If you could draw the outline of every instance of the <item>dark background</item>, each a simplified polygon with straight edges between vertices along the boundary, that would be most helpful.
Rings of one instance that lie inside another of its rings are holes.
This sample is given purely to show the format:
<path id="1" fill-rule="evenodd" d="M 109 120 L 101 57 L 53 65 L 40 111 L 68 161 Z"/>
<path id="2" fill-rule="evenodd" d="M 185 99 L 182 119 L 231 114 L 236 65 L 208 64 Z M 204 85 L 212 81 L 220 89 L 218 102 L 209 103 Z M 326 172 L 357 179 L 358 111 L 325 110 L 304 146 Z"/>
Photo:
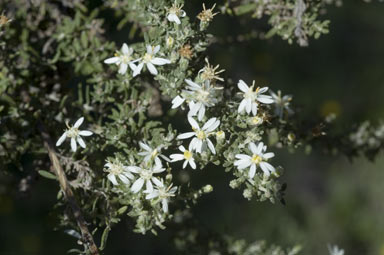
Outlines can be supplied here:
<path id="1" fill-rule="evenodd" d="M 208 229 L 251 241 L 261 239 L 284 246 L 292 246 L 298 243 L 303 245 L 305 254 L 327 254 L 326 245 L 335 243 L 344 248 L 347 255 L 384 255 L 384 181 L 383 156 L 379 155 L 374 163 L 360 157 L 352 162 L 342 156 L 324 156 L 315 151 L 309 156 L 299 150 L 294 154 L 274 149 L 276 155 L 274 163 L 283 166 L 286 171 L 281 180 L 289 183 L 286 197 L 287 205 L 248 201 L 242 197 L 241 191 L 229 189 L 228 184 L 232 176 L 219 168 L 209 167 L 201 171 L 194 171 L 191 176 L 200 182 L 214 185 L 214 192 L 204 197 L 193 211 L 197 220 Z M 252 20 L 245 23 L 237 18 L 217 14 L 210 29 L 219 42 L 211 46 L 208 52 L 212 64 L 220 64 L 226 71 L 223 75 L 236 81 L 241 78 L 249 83 L 254 79 L 261 85 L 266 85 L 275 91 L 282 90 L 283 94 L 292 94 L 296 105 L 300 106 L 303 116 L 312 117 L 323 116 L 333 111 L 338 114 L 336 128 L 341 130 L 365 119 L 377 122 L 383 117 L 384 108 L 384 4 L 350 0 L 339 8 L 330 5 L 327 14 L 323 17 L 331 20 L 330 33 L 317 40 L 311 39 L 309 47 L 301 48 L 295 44 L 291 45 L 277 37 L 267 41 L 257 39 L 241 42 L 235 39 L 240 35 L 268 27 L 264 21 Z M 34 190 L 26 198 L 16 193 L 17 186 L 10 192 L 0 185 L 0 254 L 65 254 L 66 250 L 74 247 L 76 240 L 60 231 L 52 230 L 57 223 L 57 216 L 52 212 L 58 189 L 55 182 L 40 178 Z M 172 243 L 168 230 L 160 231 L 158 236 L 133 234 L 129 225 L 122 222 L 111 233 L 105 254 L 177 254 L 172 249 Z M 194 1 L 188 3 L 185 9 L 190 19 L 199 12 L 201 6 Z M 11 176 L 0 176 L 4 181 Z"/>

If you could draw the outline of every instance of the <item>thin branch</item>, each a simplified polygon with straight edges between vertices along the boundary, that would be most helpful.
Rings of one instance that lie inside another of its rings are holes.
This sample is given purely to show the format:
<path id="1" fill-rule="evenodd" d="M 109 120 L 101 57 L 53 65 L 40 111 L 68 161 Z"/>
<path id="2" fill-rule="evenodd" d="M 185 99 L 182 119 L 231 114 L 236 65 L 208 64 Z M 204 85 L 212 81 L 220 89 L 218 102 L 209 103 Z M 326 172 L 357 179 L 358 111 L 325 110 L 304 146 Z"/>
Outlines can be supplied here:
<path id="1" fill-rule="evenodd" d="M 76 202 L 74 195 L 61 165 L 54 149 L 52 141 L 43 124 L 39 121 L 38 127 L 44 142 L 44 145 L 48 151 L 49 157 L 51 161 L 55 174 L 59 180 L 60 186 L 63 191 L 66 198 L 72 210 L 74 216 L 76 220 L 77 224 L 80 229 L 82 236 L 83 240 L 88 248 L 91 255 L 98 255 L 100 254 L 91 234 L 88 229 L 87 224 L 83 217 L 80 209 Z"/>

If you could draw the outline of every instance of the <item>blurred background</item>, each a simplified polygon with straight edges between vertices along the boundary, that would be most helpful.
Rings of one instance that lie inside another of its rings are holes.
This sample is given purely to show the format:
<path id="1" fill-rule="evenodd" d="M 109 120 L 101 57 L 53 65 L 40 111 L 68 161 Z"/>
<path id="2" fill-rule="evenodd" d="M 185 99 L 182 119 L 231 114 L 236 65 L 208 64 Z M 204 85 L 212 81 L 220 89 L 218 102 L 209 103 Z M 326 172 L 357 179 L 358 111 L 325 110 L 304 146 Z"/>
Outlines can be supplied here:
<path id="1" fill-rule="evenodd" d="M 284 150 L 272 149 L 276 154 L 274 164 L 284 166 L 285 172 L 281 182 L 287 182 L 286 205 L 246 201 L 239 190 L 232 190 L 228 185 L 232 175 L 220 168 L 208 167 L 202 171 L 195 171 L 191 174 L 198 184 L 212 184 L 215 191 L 205 196 L 193 210 L 196 219 L 207 229 L 251 241 L 261 239 L 283 246 L 303 245 L 303 254 L 327 254 L 327 243 L 336 244 L 345 249 L 346 255 L 384 255 L 384 157 L 380 154 L 374 162 L 361 158 L 350 161 L 344 156 L 331 157 L 315 152 L 308 156 L 299 150 L 292 154 Z M 211 63 L 225 69 L 224 77 L 231 78 L 235 81 L 241 78 L 250 83 L 254 78 L 259 85 L 269 86 L 274 91 L 281 90 L 283 94 L 293 94 L 294 104 L 300 107 L 303 115 L 312 118 L 334 112 L 338 115 L 336 128 L 341 130 L 363 120 L 370 120 L 374 123 L 381 119 L 384 113 L 384 4 L 374 3 L 368 4 L 358 0 L 347 0 L 342 7 L 329 6 L 328 13 L 322 18 L 331 20 L 330 33 L 317 40 L 311 39 L 309 47 L 303 48 L 295 44 L 291 45 L 277 37 L 270 40 L 258 40 L 238 41 L 241 35 L 267 28 L 265 20 L 248 20 L 245 24 L 240 18 L 217 15 L 209 30 L 217 37 L 217 42 L 210 47 L 208 53 Z M 55 182 L 40 178 L 32 193 L 25 198 L 16 193 L 0 191 L 0 254 L 63 254 L 75 245 L 76 239 L 60 231 L 53 231 L 58 219 L 53 211 L 58 188 Z M 105 254 L 177 254 L 173 247 L 168 231 L 159 231 L 158 236 L 131 233 L 131 226 L 122 221 L 110 234 Z M 190 0 L 184 9 L 191 18 L 201 10 L 200 2 Z M 16 177 L 0 176 L 2 180 L 18 185 Z"/>

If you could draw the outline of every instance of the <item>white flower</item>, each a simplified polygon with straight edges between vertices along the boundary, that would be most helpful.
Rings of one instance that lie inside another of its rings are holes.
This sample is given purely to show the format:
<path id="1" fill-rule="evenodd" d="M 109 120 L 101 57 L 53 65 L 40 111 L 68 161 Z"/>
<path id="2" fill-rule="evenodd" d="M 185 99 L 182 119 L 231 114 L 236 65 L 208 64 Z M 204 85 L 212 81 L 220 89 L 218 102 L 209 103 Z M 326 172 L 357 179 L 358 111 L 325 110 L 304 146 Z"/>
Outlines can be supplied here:
<path id="1" fill-rule="evenodd" d="M 251 156 L 244 154 L 238 154 L 234 156 L 239 160 L 234 161 L 234 165 L 240 170 L 250 167 L 249 176 L 250 180 L 254 177 L 256 172 L 257 166 L 260 166 L 265 175 L 269 176 L 270 172 L 274 172 L 276 170 L 275 169 L 272 165 L 267 162 L 267 160 L 273 157 L 274 157 L 274 153 L 270 152 L 266 153 L 265 152 L 267 148 L 261 141 L 257 146 L 252 142 L 248 146 L 252 153 L 252 156 Z"/>
<path id="2" fill-rule="evenodd" d="M 339 249 L 337 245 L 331 246 L 332 245 L 328 245 L 329 254 L 332 255 L 344 255 L 344 251 L 343 249 Z"/>
<path id="3" fill-rule="evenodd" d="M 146 47 L 147 51 L 143 57 L 137 60 L 141 62 L 136 66 L 135 65 L 133 75 L 134 77 L 141 73 L 143 67 L 145 63 L 147 67 L 151 74 L 156 75 L 159 73 L 158 72 L 154 65 L 159 65 L 159 66 L 172 63 L 171 62 L 171 61 L 167 59 L 156 57 L 155 58 L 155 54 L 159 52 L 160 48 L 160 45 L 155 46 L 147 45 Z"/>
<path id="4" fill-rule="evenodd" d="M 175 192 L 177 191 L 177 187 L 172 187 L 172 184 L 167 187 L 164 185 L 163 180 L 159 181 L 158 179 L 155 179 L 154 182 L 156 186 L 157 187 L 150 192 L 147 190 L 143 192 L 148 193 L 146 196 L 146 199 L 152 199 L 158 197 L 162 202 L 162 208 L 165 213 L 169 212 L 168 211 L 168 206 L 169 198 L 175 196 Z"/>
<path id="5" fill-rule="evenodd" d="M 161 152 L 162 146 L 158 146 L 157 148 L 153 149 L 147 144 L 142 142 L 139 142 L 140 147 L 144 150 L 143 152 L 139 152 L 138 155 L 144 156 L 144 161 L 147 162 L 152 161 L 150 160 L 155 160 L 155 164 L 161 165 L 161 161 L 159 157 L 159 156 L 163 158 L 164 160 L 169 161 L 171 160 L 166 157 L 167 156 L 161 155 Z"/>
<path id="6" fill-rule="evenodd" d="M 198 152 L 199 153 L 201 153 L 203 148 L 205 148 L 207 144 L 209 146 L 208 147 L 213 154 L 215 154 L 216 153 L 215 148 L 213 144 L 208 137 L 210 136 L 208 135 L 214 134 L 214 130 L 220 125 L 220 121 L 215 118 L 210 119 L 204 124 L 202 128 L 200 128 L 198 124 L 192 117 L 188 117 L 188 120 L 194 132 L 189 132 L 181 134 L 176 138 L 179 139 L 186 139 L 195 136 L 190 143 L 189 148 Z"/>
<path id="7" fill-rule="evenodd" d="M 66 121 L 66 124 L 68 128 L 58 140 L 56 144 L 56 146 L 60 146 L 64 141 L 67 137 L 71 138 L 71 148 L 73 152 L 76 152 L 77 148 L 77 142 L 81 147 L 86 148 L 86 146 L 84 140 L 80 137 L 83 136 L 91 136 L 93 133 L 91 131 L 85 130 L 78 130 L 79 126 L 83 123 L 84 119 L 84 117 L 80 117 L 71 128 Z"/>
<path id="8" fill-rule="evenodd" d="M 185 17 L 186 15 L 185 11 L 182 10 L 183 5 L 178 6 L 175 2 L 171 8 L 169 8 L 167 18 L 170 22 L 174 22 L 179 25 L 181 22 L 179 18 L 180 17 Z"/>
<path id="9" fill-rule="evenodd" d="M 146 169 L 141 167 L 133 166 L 129 166 L 126 168 L 130 171 L 139 175 L 139 177 L 133 184 L 131 188 L 131 190 L 135 193 L 139 192 L 142 188 L 145 182 L 146 186 L 146 190 L 149 192 L 153 192 L 153 186 L 152 181 L 154 182 L 159 179 L 155 177 L 153 177 L 153 174 L 158 173 L 165 171 L 165 167 L 163 169 L 161 164 L 154 164 L 150 169 Z"/>
<path id="10" fill-rule="evenodd" d="M 268 89 L 268 87 L 262 87 L 264 88 L 257 87 L 255 91 L 254 90 L 254 80 L 251 87 L 248 87 L 246 83 L 242 80 L 241 79 L 238 83 L 238 87 L 243 93 L 243 97 L 244 97 L 240 104 L 238 108 L 238 112 L 240 113 L 244 111 L 244 110 L 249 114 L 252 110 L 252 114 L 255 116 L 257 114 L 258 106 L 259 102 L 266 104 L 270 104 L 274 102 L 271 96 L 267 95 L 262 95 L 262 93 L 265 93 Z"/>
<path id="11" fill-rule="evenodd" d="M 129 171 L 127 166 L 125 166 L 118 160 L 114 161 L 116 162 L 107 161 L 105 165 L 106 168 L 105 171 L 108 172 L 107 178 L 114 184 L 112 185 L 118 185 L 118 183 L 116 177 L 120 177 L 118 178 L 125 184 L 129 184 L 129 179 L 133 179 L 134 177 Z"/>
<path id="12" fill-rule="evenodd" d="M 184 146 L 180 146 L 177 148 L 184 154 L 174 154 L 170 155 L 170 157 L 172 160 L 172 162 L 180 161 L 181 160 L 185 160 L 183 164 L 183 169 L 187 166 L 188 162 L 193 169 L 196 169 L 196 165 L 195 161 L 193 157 L 193 152 L 190 150 L 192 149 L 186 150 Z"/>
<path id="13" fill-rule="evenodd" d="M 282 96 L 281 93 L 280 89 L 276 95 L 274 92 L 270 91 L 270 93 L 272 97 L 276 108 L 275 109 L 275 114 L 281 119 L 283 116 L 285 110 L 286 112 L 287 110 L 288 114 L 293 114 L 293 110 L 289 107 L 289 105 L 292 99 L 292 97 L 293 96 L 289 95 Z"/>
<path id="14" fill-rule="evenodd" d="M 128 46 L 125 42 L 122 47 L 120 52 L 116 52 L 114 57 L 109 58 L 105 60 L 104 59 L 104 63 L 109 64 L 115 64 L 119 66 L 119 70 L 118 73 L 123 74 L 125 74 L 129 65 L 132 70 L 135 70 L 136 66 L 132 64 L 138 60 L 133 60 L 132 57 L 133 49 L 128 47 Z"/>
<path id="15" fill-rule="evenodd" d="M 205 115 L 206 107 L 211 107 L 215 105 L 218 101 L 216 94 L 216 90 L 223 89 L 219 87 L 212 86 L 209 80 L 207 80 L 201 85 L 198 84 L 188 79 L 184 80 L 188 84 L 187 89 L 182 91 L 184 97 L 177 96 L 173 99 L 172 104 L 173 109 L 178 107 L 185 101 L 185 97 L 189 99 L 189 106 L 190 110 L 187 116 L 198 116 L 198 120 L 201 121 Z"/>

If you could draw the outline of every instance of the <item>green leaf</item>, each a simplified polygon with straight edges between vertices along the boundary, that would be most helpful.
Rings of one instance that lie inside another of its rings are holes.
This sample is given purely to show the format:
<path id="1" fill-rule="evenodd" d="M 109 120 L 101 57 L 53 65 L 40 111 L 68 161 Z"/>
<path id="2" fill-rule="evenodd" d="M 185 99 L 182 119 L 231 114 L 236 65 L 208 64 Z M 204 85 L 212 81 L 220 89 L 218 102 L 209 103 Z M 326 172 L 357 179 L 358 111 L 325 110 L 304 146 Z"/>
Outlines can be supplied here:
<path id="1" fill-rule="evenodd" d="M 108 238 L 108 235 L 110 231 L 110 227 L 108 225 L 104 230 L 102 235 L 100 247 L 99 246 L 100 250 L 102 250 L 106 247 L 106 243 Z"/>
<path id="2" fill-rule="evenodd" d="M 42 176 L 48 179 L 52 179 L 55 180 L 57 179 L 55 175 L 47 171 L 43 170 L 39 170 L 38 173 Z"/>

